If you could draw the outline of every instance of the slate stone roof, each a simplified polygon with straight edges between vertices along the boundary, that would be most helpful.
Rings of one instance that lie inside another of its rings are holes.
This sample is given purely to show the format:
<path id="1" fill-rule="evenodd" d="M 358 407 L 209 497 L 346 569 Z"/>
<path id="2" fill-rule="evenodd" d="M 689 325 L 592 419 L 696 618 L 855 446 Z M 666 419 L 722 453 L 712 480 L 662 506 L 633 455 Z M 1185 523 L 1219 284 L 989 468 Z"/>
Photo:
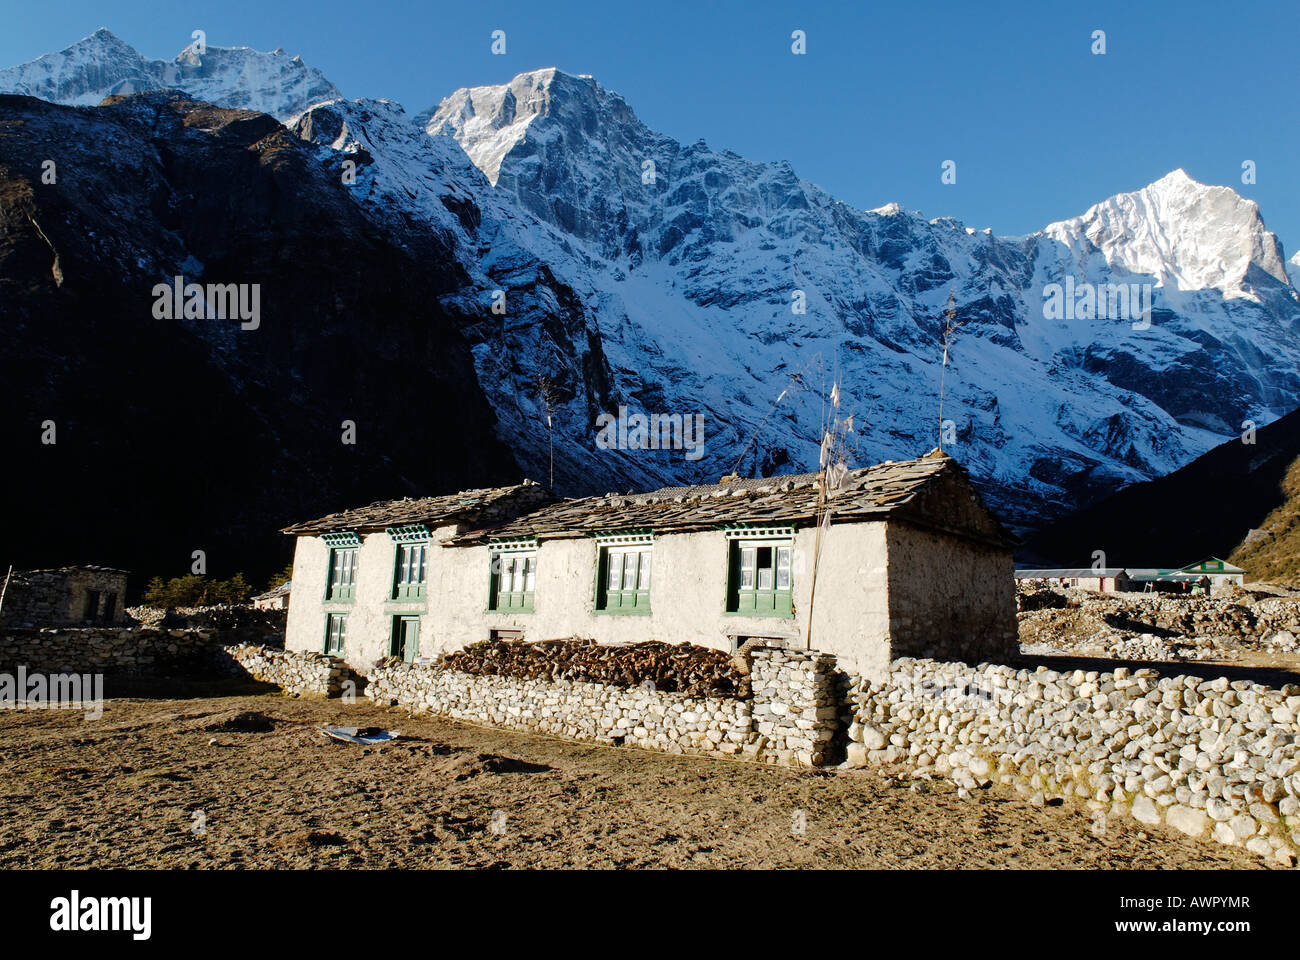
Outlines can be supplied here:
<path id="1" fill-rule="evenodd" d="M 666 488 L 646 493 L 562 500 L 496 526 L 470 531 L 448 541 L 446 545 L 461 545 L 495 539 L 563 538 L 620 531 L 688 532 L 737 525 L 807 526 L 815 522 L 819 473 L 742 479 L 710 485 Z M 849 471 L 830 498 L 833 523 L 884 519 L 889 515 L 907 516 L 931 526 L 1002 544 L 1011 542 L 979 499 L 960 465 L 937 450 L 915 460 L 891 462 Z M 921 493 L 941 476 L 958 485 L 957 510 L 927 508 Z"/>
<path id="2" fill-rule="evenodd" d="M 464 523 L 479 525 L 504 522 L 527 510 L 552 502 L 555 498 L 543 486 L 525 479 L 520 485 L 470 490 L 443 496 L 382 501 L 367 506 L 339 512 L 315 520 L 298 523 L 281 529 L 286 534 L 307 535 L 347 531 L 370 531 L 411 524 L 424 524 L 430 526 Z"/>
<path id="3" fill-rule="evenodd" d="M 290 595 L 292 587 L 290 580 L 285 582 L 267 591 L 252 598 L 254 600 L 267 600 Z"/>

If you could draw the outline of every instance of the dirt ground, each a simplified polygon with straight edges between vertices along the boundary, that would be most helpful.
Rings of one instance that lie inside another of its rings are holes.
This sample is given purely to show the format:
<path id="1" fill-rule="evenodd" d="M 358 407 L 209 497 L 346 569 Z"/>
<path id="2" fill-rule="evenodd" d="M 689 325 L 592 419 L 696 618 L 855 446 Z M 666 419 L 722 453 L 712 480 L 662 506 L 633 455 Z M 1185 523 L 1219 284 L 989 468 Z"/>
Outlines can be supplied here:
<path id="1" fill-rule="evenodd" d="M 1129 819 L 1098 824 L 1084 806 L 1035 807 L 996 787 L 962 800 L 950 784 L 896 782 L 865 771 L 800 772 L 738 762 L 661 755 L 629 748 L 603 747 L 423 718 L 369 704 L 302 699 L 227 687 L 220 691 L 110 700 L 101 719 L 89 722 L 73 711 L 0 711 L 0 866 L 30 868 L 385 867 L 600 868 L 1265 868 L 1265 862 L 1244 851 L 1191 841 L 1174 831 L 1144 828 Z M 402 731 L 403 740 L 365 748 L 329 740 L 318 731 L 325 725 L 380 725 Z"/>

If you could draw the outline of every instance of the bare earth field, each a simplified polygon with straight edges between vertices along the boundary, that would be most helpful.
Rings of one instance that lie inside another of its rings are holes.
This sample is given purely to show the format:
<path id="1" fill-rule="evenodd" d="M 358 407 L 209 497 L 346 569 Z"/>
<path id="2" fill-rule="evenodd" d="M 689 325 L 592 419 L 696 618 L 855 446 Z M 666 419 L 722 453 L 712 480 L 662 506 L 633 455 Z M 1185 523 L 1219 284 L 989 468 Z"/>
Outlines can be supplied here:
<path id="1" fill-rule="evenodd" d="M 897 783 L 867 771 L 799 772 L 739 762 L 668 756 L 627 748 L 592 746 L 432 719 L 417 719 L 368 703 L 296 699 L 230 687 L 237 695 L 109 700 L 102 718 L 91 723 L 72 711 L 0 711 L 0 866 L 12 868 L 404 867 L 665 868 L 1266 868 L 1260 859 L 1244 851 L 1193 842 L 1178 833 L 1111 819 L 1100 833 L 1085 806 L 1035 807 L 995 787 L 965 801 L 945 782 Z M 319 734 L 321 725 L 379 725 L 402 731 L 404 739 L 372 748 L 335 742 Z M 268 730 L 222 728 L 257 727 L 241 714 L 260 714 L 272 721 Z M 792 829 L 801 810 L 807 825 L 801 836 Z"/>

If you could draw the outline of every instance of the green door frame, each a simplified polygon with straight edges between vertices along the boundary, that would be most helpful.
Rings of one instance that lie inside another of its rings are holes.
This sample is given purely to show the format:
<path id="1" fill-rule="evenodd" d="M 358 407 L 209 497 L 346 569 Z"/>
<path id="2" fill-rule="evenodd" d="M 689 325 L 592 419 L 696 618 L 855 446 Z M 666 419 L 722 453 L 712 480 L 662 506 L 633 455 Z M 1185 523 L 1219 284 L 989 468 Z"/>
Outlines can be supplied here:
<path id="1" fill-rule="evenodd" d="M 393 626 L 390 641 L 390 656 L 399 656 L 406 662 L 412 662 L 419 656 L 419 644 L 420 616 L 396 615 L 393 619 Z"/>

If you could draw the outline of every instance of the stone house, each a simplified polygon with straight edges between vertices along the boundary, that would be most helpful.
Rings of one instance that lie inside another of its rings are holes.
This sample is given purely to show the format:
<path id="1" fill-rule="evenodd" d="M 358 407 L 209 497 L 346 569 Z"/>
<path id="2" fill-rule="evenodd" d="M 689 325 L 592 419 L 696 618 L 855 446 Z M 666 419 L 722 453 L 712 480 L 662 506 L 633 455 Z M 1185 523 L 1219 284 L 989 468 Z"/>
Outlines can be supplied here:
<path id="1" fill-rule="evenodd" d="M 255 609 L 288 609 L 292 587 L 292 581 L 287 581 L 263 593 L 253 597 L 250 601 Z"/>
<path id="2" fill-rule="evenodd" d="M 882 677 L 893 658 L 931 656 L 976 661 L 1004 656 L 1014 648 L 1016 633 L 1012 544 L 955 461 L 935 451 L 925 457 L 848 471 L 819 511 L 819 474 L 804 474 L 557 501 L 536 484 L 377 504 L 284 529 L 297 538 L 286 649 L 337 653 L 361 670 L 388 656 L 429 657 L 495 636 L 538 640 L 580 636 L 607 643 L 655 640 L 734 649 L 749 640 L 836 654 L 845 668 Z"/>
<path id="3" fill-rule="evenodd" d="M 1068 587 L 1092 590 L 1100 592 L 1114 592 L 1132 589 L 1132 573 L 1117 567 L 1086 568 L 1025 568 L 1017 569 L 1014 575 L 1017 582 L 1036 583 L 1059 587 Z"/>
<path id="4" fill-rule="evenodd" d="M 12 571 L 0 584 L 0 624 L 8 626 L 63 626 L 81 624 L 114 624 L 126 621 L 124 602 L 128 571 L 91 565 L 83 565 L 30 571 Z"/>

